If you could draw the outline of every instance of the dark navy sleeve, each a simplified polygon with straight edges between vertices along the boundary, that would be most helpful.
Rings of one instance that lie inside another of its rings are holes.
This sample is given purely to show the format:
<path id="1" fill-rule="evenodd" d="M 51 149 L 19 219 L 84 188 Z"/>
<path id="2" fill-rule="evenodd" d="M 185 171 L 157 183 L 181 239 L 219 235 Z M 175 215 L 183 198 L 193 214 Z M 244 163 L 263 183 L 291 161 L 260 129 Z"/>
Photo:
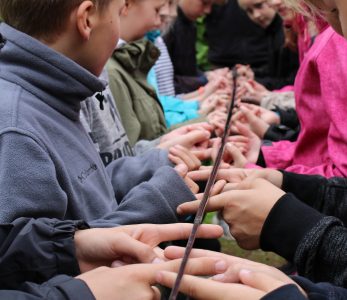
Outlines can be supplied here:
<path id="1" fill-rule="evenodd" d="M 48 299 L 51 300 L 95 300 L 95 298 L 86 284 L 86 283 L 81 280 L 69 277 L 64 275 L 59 276 L 55 277 L 41 285 L 33 283 L 23 283 L 20 287 L 15 290 L 0 290 L 0 299 L 32 300 Z"/>
<path id="2" fill-rule="evenodd" d="M 78 262 L 75 256 L 74 234 L 77 229 L 88 228 L 87 224 L 81 221 L 61 221 L 53 219 L 40 219 L 20 218 L 9 224 L 0 224 L 0 289 L 11 289 L 16 288 L 22 283 L 28 281 L 38 283 L 42 283 L 59 274 L 63 274 L 75 276 L 80 274 Z"/>

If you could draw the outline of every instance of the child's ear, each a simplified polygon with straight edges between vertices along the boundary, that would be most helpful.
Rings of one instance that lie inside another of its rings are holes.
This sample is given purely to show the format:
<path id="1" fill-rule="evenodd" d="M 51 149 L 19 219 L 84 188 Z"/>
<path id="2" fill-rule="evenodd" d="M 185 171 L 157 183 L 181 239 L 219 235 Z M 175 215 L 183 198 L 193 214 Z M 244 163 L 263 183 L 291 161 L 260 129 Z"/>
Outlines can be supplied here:
<path id="1" fill-rule="evenodd" d="M 95 5 L 92 1 L 83 1 L 78 7 L 76 13 L 76 25 L 79 32 L 81 36 L 84 40 L 89 40 L 94 24 L 97 20 L 96 19 L 98 16 L 97 11 Z"/>
<path id="2" fill-rule="evenodd" d="M 131 7 L 133 3 L 133 1 L 131 0 L 125 0 L 125 5 L 123 9 L 122 14 L 123 16 L 127 16 L 130 8 L 131 8 Z"/>

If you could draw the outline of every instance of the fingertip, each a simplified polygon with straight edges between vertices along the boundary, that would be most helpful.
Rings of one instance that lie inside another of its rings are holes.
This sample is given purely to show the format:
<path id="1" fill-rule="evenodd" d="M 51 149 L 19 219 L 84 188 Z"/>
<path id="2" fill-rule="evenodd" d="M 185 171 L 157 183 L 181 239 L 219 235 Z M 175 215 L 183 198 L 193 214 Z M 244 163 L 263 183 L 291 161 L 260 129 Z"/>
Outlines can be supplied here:
<path id="1" fill-rule="evenodd" d="M 183 210 L 181 207 L 182 206 L 178 206 L 176 210 L 178 212 L 176 213 L 180 215 L 183 214 L 184 211 Z"/>

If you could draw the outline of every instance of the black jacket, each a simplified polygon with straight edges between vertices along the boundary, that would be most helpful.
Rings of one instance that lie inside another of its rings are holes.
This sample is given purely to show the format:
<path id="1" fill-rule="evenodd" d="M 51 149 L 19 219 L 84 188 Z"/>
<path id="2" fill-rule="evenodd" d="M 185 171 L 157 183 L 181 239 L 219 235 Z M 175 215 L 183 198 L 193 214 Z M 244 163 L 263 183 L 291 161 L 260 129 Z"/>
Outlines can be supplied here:
<path id="1" fill-rule="evenodd" d="M 275 205 L 267 218 L 263 227 L 260 240 L 262 249 L 275 252 L 289 260 L 294 262 L 300 275 L 304 276 L 315 282 L 326 281 L 338 286 L 347 287 L 347 230 L 346 226 L 347 220 L 347 179 L 341 178 L 333 178 L 329 179 L 319 176 L 305 175 L 283 172 L 284 176 L 283 188 L 287 193 Z"/>
<path id="2" fill-rule="evenodd" d="M 215 5 L 211 13 L 206 18 L 206 37 L 209 47 L 208 59 L 214 66 L 231 68 L 236 64 L 250 64 L 255 73 L 257 80 L 271 90 L 279 88 L 289 84 L 293 84 L 299 64 L 297 54 L 284 47 L 284 35 L 281 18 L 277 15 L 268 28 L 264 29 L 252 22 L 243 10 L 239 6 L 237 0 L 229 0 L 225 5 L 221 6 Z"/>
<path id="3" fill-rule="evenodd" d="M 214 5 L 211 13 L 205 17 L 206 31 L 205 36 L 209 46 L 208 59 L 214 65 L 222 67 L 226 66 L 231 68 L 236 64 L 250 64 L 252 68 L 258 68 L 262 67 L 268 63 L 268 43 L 266 37 L 266 31 L 262 28 L 251 21 L 244 11 L 239 6 L 237 0 L 229 0 L 224 6 Z"/>
<path id="4" fill-rule="evenodd" d="M 95 299 L 86 284 L 82 281 L 72 277 L 80 274 L 78 263 L 75 257 L 74 234 L 77 229 L 87 228 L 87 226 L 84 222 L 78 221 L 61 221 L 50 219 L 33 219 L 21 218 L 10 224 L 0 224 L 0 299 L 64 299 L 68 300 L 73 299 L 82 299 L 87 300 Z"/>
<path id="5" fill-rule="evenodd" d="M 198 69 L 196 55 L 196 49 L 197 29 L 195 23 L 189 20 L 184 14 L 182 10 L 178 7 L 178 15 L 173 26 L 167 34 L 163 38 L 168 50 L 174 69 L 175 89 L 177 94 L 192 92 L 208 82 L 207 81 L 203 73 Z"/>
<path id="6" fill-rule="evenodd" d="M 271 24 L 265 29 L 266 33 L 266 38 L 268 45 L 268 63 L 264 66 L 260 68 L 254 68 L 256 80 L 271 90 L 279 89 L 287 85 L 293 85 L 299 66 L 299 61 L 298 54 L 293 52 L 288 48 L 283 46 L 285 41 L 282 20 L 280 16 L 277 14 Z"/>
<path id="7" fill-rule="evenodd" d="M 284 299 L 289 300 L 303 300 L 307 299 L 314 300 L 324 300 L 322 299 L 331 300 L 342 300 L 347 298 L 347 290 L 343 288 L 336 287 L 328 283 L 323 283 L 315 284 L 308 280 L 304 278 L 300 277 L 293 277 L 292 279 L 306 292 L 307 298 L 303 296 L 303 295 L 295 285 L 287 285 L 275 290 L 261 299 L 264 300 L 280 300 Z"/>

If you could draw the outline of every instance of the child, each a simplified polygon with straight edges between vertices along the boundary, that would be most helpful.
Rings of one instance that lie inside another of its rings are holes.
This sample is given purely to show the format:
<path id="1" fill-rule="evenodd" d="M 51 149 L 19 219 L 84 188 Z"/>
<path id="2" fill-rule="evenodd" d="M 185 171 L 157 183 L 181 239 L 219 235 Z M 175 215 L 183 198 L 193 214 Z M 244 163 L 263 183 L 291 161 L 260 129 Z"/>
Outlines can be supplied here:
<path id="1" fill-rule="evenodd" d="M 0 64 L 2 70 L 0 83 L 1 95 L 0 124 L 1 130 L 0 141 L 1 155 L 0 182 L 1 192 L 0 201 L 3 207 L 0 216 L 1 222 L 10 221 L 19 216 L 42 217 L 53 217 L 63 219 L 84 219 L 88 222 L 94 220 L 96 226 L 114 226 L 118 224 L 149 222 L 176 222 L 175 209 L 178 203 L 194 197 L 177 173 L 170 167 L 166 153 L 154 151 L 143 158 L 133 158 L 116 162 L 105 169 L 90 139 L 79 121 L 80 103 L 86 98 L 104 90 L 105 84 L 95 76 L 100 74 L 118 39 L 119 33 L 119 16 L 123 8 L 124 2 L 118 0 L 100 1 L 61 1 L 49 5 L 44 1 L 38 1 L 32 13 L 28 14 L 32 7 L 27 1 L 1 1 L 1 13 L 4 20 L 0 28 L 1 37 Z M 95 47 L 101 44 L 102 48 L 95 52 Z M 121 203 L 118 207 L 116 199 Z"/>
<path id="2" fill-rule="evenodd" d="M 207 80 L 204 74 L 198 70 L 196 58 L 196 27 L 194 23 L 197 19 L 211 12 L 211 8 L 213 4 L 213 0 L 178 0 L 178 16 L 171 30 L 164 36 L 164 40 L 168 49 L 172 61 L 174 66 L 175 80 L 175 88 L 176 94 L 188 93 L 193 91 L 206 84 Z"/>
<path id="3" fill-rule="evenodd" d="M 140 140 L 154 140 L 166 133 L 167 129 L 166 122 L 162 106 L 152 86 L 147 83 L 147 74 L 159 56 L 159 50 L 148 40 L 136 40 L 143 37 L 146 33 L 145 30 L 149 30 L 153 28 L 157 28 L 160 21 L 160 10 L 166 2 L 160 1 L 148 0 L 144 1 L 130 0 L 126 9 L 127 13 L 122 16 L 122 40 L 119 46 L 114 52 L 107 65 L 110 83 L 110 87 L 130 142 L 132 146 Z M 131 24 L 139 22 L 138 17 L 139 14 L 145 16 L 141 21 L 142 26 L 129 26 Z"/>
<path id="4" fill-rule="evenodd" d="M 275 9 L 271 5 L 270 1 L 246 0 L 238 0 L 239 5 L 247 14 L 252 21 L 262 28 L 266 29 L 269 48 L 268 68 L 255 70 L 257 74 L 257 80 L 267 88 L 271 90 L 282 88 L 284 86 L 293 84 L 298 67 L 298 58 L 297 53 L 285 46 L 285 40 L 281 16 L 277 14 Z"/>
<path id="5" fill-rule="evenodd" d="M 316 38 L 314 45 L 310 49 L 300 67 L 295 83 L 296 109 L 301 126 L 300 133 L 297 142 L 281 142 L 275 143 L 271 146 L 262 146 L 258 164 L 272 168 L 284 169 L 288 171 L 303 174 L 317 174 L 327 177 L 340 176 L 347 177 L 346 136 L 343 130 L 346 119 L 347 112 L 345 108 L 345 86 L 347 55 L 347 42 L 331 28 L 328 28 Z M 256 162 L 259 152 L 256 140 L 252 151 L 253 160 L 251 162 Z M 263 157 L 264 162 L 260 163 Z"/>

